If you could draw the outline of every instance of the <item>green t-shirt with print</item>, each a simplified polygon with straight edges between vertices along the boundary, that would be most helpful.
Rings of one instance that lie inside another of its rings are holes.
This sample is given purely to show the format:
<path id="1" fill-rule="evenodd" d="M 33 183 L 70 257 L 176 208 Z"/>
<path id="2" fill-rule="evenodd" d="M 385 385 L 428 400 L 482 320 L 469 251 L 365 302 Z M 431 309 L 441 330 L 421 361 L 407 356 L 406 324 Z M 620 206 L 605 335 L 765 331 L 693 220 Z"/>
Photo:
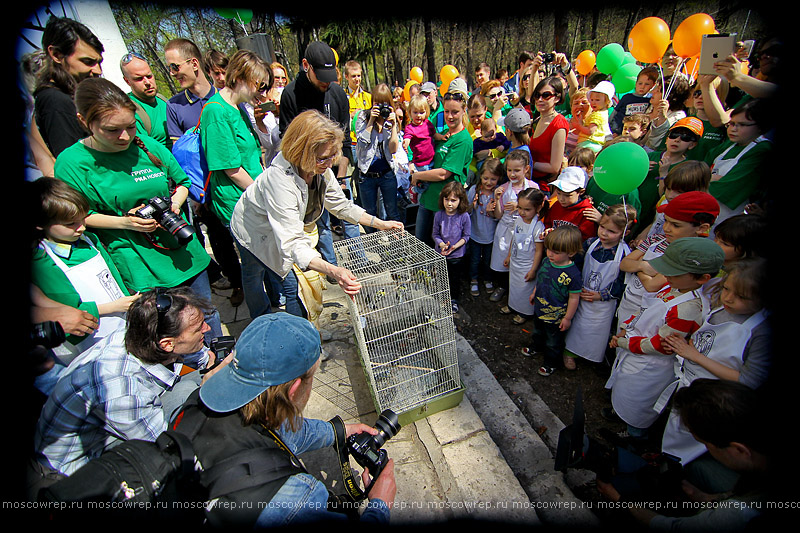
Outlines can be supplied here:
<path id="1" fill-rule="evenodd" d="M 233 210 L 243 191 L 223 170 L 243 168 L 254 181 L 263 171 L 261 160 L 261 146 L 253 131 L 249 120 L 240 109 L 227 104 L 218 92 L 210 98 L 203 111 L 200 121 L 200 134 L 202 146 L 211 175 L 207 192 L 210 210 L 225 224 L 229 225 Z"/>
<path id="2" fill-rule="evenodd" d="M 170 150 L 172 146 L 172 141 L 167 132 L 167 102 L 160 97 L 156 97 L 154 102 L 150 103 L 142 101 L 130 92 L 128 95 L 132 101 L 143 109 L 149 118 L 150 126 L 148 131 L 137 109 L 136 115 L 137 131 L 138 136 L 147 135 L 158 141 Z"/>
<path id="3" fill-rule="evenodd" d="M 445 141 L 436 143 L 435 152 L 432 168 L 437 169 L 442 168 L 451 172 L 453 176 L 446 180 L 439 182 L 431 182 L 419 199 L 420 205 L 431 211 L 439 211 L 438 199 L 440 193 L 445 183 L 452 180 L 459 181 L 462 185 L 466 184 L 468 171 L 473 155 L 473 146 L 472 139 L 466 128 L 464 128 Z"/>
<path id="4" fill-rule="evenodd" d="M 170 179 L 177 185 L 190 186 L 190 181 L 170 152 L 162 145 L 150 137 L 140 137 L 147 149 L 163 163 L 161 168 L 155 165 L 144 151 L 134 143 L 122 152 L 101 152 L 87 147 L 79 141 L 63 151 L 56 160 L 54 175 L 85 195 L 90 207 L 90 215 L 96 213 L 114 216 L 127 216 L 129 211 L 146 203 L 155 196 L 171 196 Z M 170 234 L 160 227 L 152 233 L 144 233 L 132 230 L 91 228 L 106 248 L 128 289 L 132 293 L 158 287 L 175 287 L 202 272 L 209 264 L 210 258 L 196 236 L 184 247 Z"/>

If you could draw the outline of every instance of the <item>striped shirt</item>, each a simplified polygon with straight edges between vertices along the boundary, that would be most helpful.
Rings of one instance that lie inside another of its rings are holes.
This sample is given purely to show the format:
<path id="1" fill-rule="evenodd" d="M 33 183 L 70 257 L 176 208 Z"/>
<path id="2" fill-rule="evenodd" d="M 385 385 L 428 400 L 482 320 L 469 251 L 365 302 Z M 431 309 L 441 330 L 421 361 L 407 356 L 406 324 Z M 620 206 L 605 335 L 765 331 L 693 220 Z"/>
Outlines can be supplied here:
<path id="1" fill-rule="evenodd" d="M 672 334 L 677 334 L 684 338 L 688 338 L 703 325 L 704 320 L 701 297 L 698 291 L 697 297 L 685 301 L 673 306 L 667 311 L 663 325 L 659 329 L 657 334 L 651 337 L 637 336 L 618 339 L 619 346 L 635 354 L 666 355 L 673 354 L 663 345 L 663 339 Z M 666 302 L 684 294 L 667 286 L 658 292 L 656 296 Z M 635 314 L 628 320 L 624 322 L 623 328 L 634 319 Z"/>
<path id="2" fill-rule="evenodd" d="M 113 445 L 123 440 L 140 439 L 153 441 L 167 428 L 168 422 L 162 409 L 160 395 L 174 386 L 180 379 L 180 364 L 176 364 L 174 371 L 161 364 L 146 364 L 125 350 L 125 328 L 120 328 L 71 362 L 62 375 L 44 406 L 37 426 L 34 444 L 38 461 L 68 476 Z"/>

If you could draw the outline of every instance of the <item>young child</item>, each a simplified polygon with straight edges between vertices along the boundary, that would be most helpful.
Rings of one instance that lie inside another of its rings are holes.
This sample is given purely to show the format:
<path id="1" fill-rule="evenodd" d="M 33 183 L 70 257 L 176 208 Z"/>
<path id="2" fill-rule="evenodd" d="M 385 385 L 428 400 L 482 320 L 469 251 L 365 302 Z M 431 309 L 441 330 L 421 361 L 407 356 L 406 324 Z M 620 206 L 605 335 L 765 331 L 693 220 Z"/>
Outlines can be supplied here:
<path id="1" fill-rule="evenodd" d="M 590 198 L 585 196 L 586 175 L 582 169 L 577 167 L 566 167 L 555 181 L 549 184 L 551 191 L 555 191 L 557 201 L 552 203 L 551 207 L 543 221 L 546 228 L 557 227 L 563 225 L 572 225 L 580 229 L 583 241 L 596 235 L 597 223 L 584 215 L 584 211 L 592 208 L 592 202 Z"/>
<path id="2" fill-rule="evenodd" d="M 33 254 L 31 269 L 31 281 L 48 297 L 57 302 L 86 311 L 99 318 L 99 327 L 93 334 L 80 337 L 70 335 L 62 346 L 63 352 L 56 352 L 67 363 L 69 357 L 87 349 L 116 329 L 125 325 L 125 312 L 138 295 L 130 295 L 116 267 L 96 236 L 86 231 L 84 221 L 89 211 L 89 206 L 85 197 L 61 180 L 45 177 L 30 183 L 31 192 L 38 203 L 35 222 L 38 234 L 38 245 Z"/>
<path id="3" fill-rule="evenodd" d="M 661 289 L 666 281 L 654 271 L 649 262 L 663 254 L 670 244 L 678 239 L 686 237 L 707 237 L 711 227 L 719 213 L 719 204 L 710 194 L 700 191 L 691 191 L 679 195 L 670 202 L 658 208 L 665 214 L 664 233 L 661 235 L 655 235 L 639 243 L 637 247 L 620 262 L 620 269 L 627 273 L 626 278 L 625 290 L 617 311 L 618 322 L 624 322 L 639 311 L 644 296 L 648 293 L 654 293 Z"/>
<path id="4" fill-rule="evenodd" d="M 495 217 L 498 221 L 494 235 L 490 266 L 495 280 L 495 289 L 490 297 L 490 301 L 497 302 L 501 300 L 508 290 L 508 276 L 509 268 L 503 264 L 508 254 L 514 227 L 514 220 L 517 215 L 517 195 L 526 188 L 539 188 L 530 178 L 529 153 L 522 149 L 509 152 L 505 160 L 505 172 L 509 181 L 495 188 Z"/>
<path id="5" fill-rule="evenodd" d="M 711 176 L 710 168 L 704 162 L 692 161 L 685 161 L 679 164 L 672 166 L 663 181 L 664 192 L 656 207 L 656 214 L 652 224 L 640 232 L 639 240 L 659 234 L 663 234 L 664 213 L 658 211 L 658 207 L 664 206 L 680 194 L 687 192 L 696 191 L 708 192 Z"/>
<path id="6" fill-rule="evenodd" d="M 588 99 L 592 110 L 586 116 L 583 124 L 576 127 L 578 134 L 578 147 L 588 147 L 596 152 L 600 150 L 611 133 L 609 126 L 609 109 L 612 105 L 615 94 L 615 89 L 613 83 L 603 80 L 588 92 Z"/>
<path id="7" fill-rule="evenodd" d="M 769 245 L 769 229 L 766 217 L 759 214 L 740 214 L 729 218 L 721 222 L 714 227 L 714 240 L 725 251 L 725 259 L 723 270 L 728 271 L 737 262 L 741 259 L 753 257 L 766 257 L 767 249 Z"/>
<path id="8" fill-rule="evenodd" d="M 632 141 L 641 146 L 649 153 L 653 151 L 647 144 L 649 138 L 651 118 L 646 114 L 636 114 L 627 116 L 622 119 L 622 128 L 621 135 L 630 137 Z"/>
<path id="9" fill-rule="evenodd" d="M 523 151 L 527 158 L 528 171 L 525 177 L 528 179 L 532 178 L 531 170 L 533 163 L 532 157 L 529 146 L 531 126 L 532 123 L 530 114 L 522 108 L 513 108 L 504 118 L 504 127 L 507 133 L 507 136 L 511 143 L 506 159 L 512 152 L 519 150 Z"/>
<path id="10" fill-rule="evenodd" d="M 663 181 L 670 170 L 676 165 L 685 161 L 687 151 L 696 146 L 703 131 L 703 126 L 701 121 L 695 117 L 686 117 L 676 122 L 670 129 L 663 151 L 655 151 L 648 154 L 650 161 L 650 170 L 641 185 L 637 188 L 642 206 L 641 216 L 642 224 L 647 224 L 651 223 L 655 214 L 655 208 L 659 199 L 664 193 Z"/>
<path id="11" fill-rule="evenodd" d="M 430 170 L 434 156 L 434 138 L 435 130 L 433 125 L 428 119 L 430 108 L 427 99 L 418 93 L 412 97 L 408 106 L 409 122 L 403 130 L 403 146 L 405 150 L 411 152 L 411 159 L 409 165 L 409 171 L 419 171 Z M 417 186 L 413 187 L 409 194 L 411 202 L 416 203 L 419 195 L 427 188 L 427 182 L 420 182 Z"/>
<path id="12" fill-rule="evenodd" d="M 756 390 L 766 381 L 771 365 L 771 333 L 763 299 L 766 283 L 766 261 L 762 258 L 744 258 L 732 266 L 721 282 L 714 288 L 713 308 L 702 325 L 692 336 L 690 341 L 679 335 L 669 335 L 664 340 L 664 344 L 680 357 L 675 366 L 675 376 L 678 388 L 688 386 L 697 378 L 721 379 L 739 382 Z M 663 450 L 679 458 L 684 466 L 706 452 L 706 447 L 698 442 L 680 425 L 676 412 L 671 412 L 662 440 Z"/>
<path id="13" fill-rule="evenodd" d="M 565 143 L 565 156 L 570 156 L 572 152 L 577 148 L 579 134 L 578 128 L 583 125 L 586 116 L 590 109 L 588 98 L 589 87 L 581 87 L 571 94 L 570 101 L 571 115 L 569 119 L 570 126 Z"/>
<path id="14" fill-rule="evenodd" d="M 720 247 L 710 239 L 699 237 L 686 237 L 674 241 L 661 256 L 650 261 L 651 267 L 667 279 L 668 285 L 654 295 L 644 298 L 635 315 L 620 323 L 620 331 L 610 339 L 609 347 L 617 349 L 617 356 L 605 388 L 612 389 L 611 400 L 613 413 L 627 423 L 627 432 L 635 444 L 644 444 L 648 436 L 648 430 L 658 417 L 664 402 L 659 399 L 673 381 L 675 356 L 664 340 L 674 334 L 686 339 L 700 328 L 708 312 L 707 303 L 698 290 L 716 274 L 722 265 L 724 255 Z"/>
<path id="15" fill-rule="evenodd" d="M 469 214 L 469 204 L 466 193 L 462 185 L 456 181 L 451 181 L 444 185 L 440 193 L 439 200 L 440 210 L 435 213 L 434 217 L 432 237 L 437 251 L 447 258 L 447 266 L 453 313 L 457 314 L 459 310 L 461 275 L 463 269 L 466 246 L 470 239 L 471 229 L 471 220 Z"/>
<path id="16" fill-rule="evenodd" d="M 501 156 L 511 148 L 511 142 L 502 132 L 498 130 L 496 121 L 490 117 L 484 119 L 481 123 L 480 132 L 480 136 L 474 139 L 473 144 L 473 152 L 477 157 L 480 153 L 483 157 L 479 157 L 479 161 L 485 161 L 487 154 L 493 150 L 497 150 Z"/>
<path id="17" fill-rule="evenodd" d="M 584 189 L 593 175 L 593 170 L 597 154 L 593 150 L 583 147 L 585 148 L 577 148 L 568 155 L 567 162 L 567 166 L 572 167 L 577 167 L 582 169 L 586 175 L 586 182 L 584 185 Z"/>
<path id="18" fill-rule="evenodd" d="M 469 189 L 467 198 L 471 206 L 471 233 L 469 245 L 470 265 L 470 289 L 472 296 L 480 296 L 479 280 L 483 281 L 485 290 L 490 294 L 494 289 L 490 268 L 491 254 L 498 220 L 495 216 L 496 201 L 495 192 L 504 172 L 503 165 L 499 159 L 489 158 L 481 168 L 479 182 Z"/>
<path id="19" fill-rule="evenodd" d="M 572 258 L 582 249 L 580 230 L 572 226 L 561 226 L 545 232 L 544 241 L 546 256 L 542 261 L 537 274 L 535 286 L 529 301 L 534 305 L 533 321 L 534 329 L 530 348 L 522 348 L 523 355 L 530 357 L 536 352 L 544 351 L 544 362 L 537 372 L 543 376 L 550 376 L 564 360 L 565 336 L 571 325 L 579 304 L 581 289 L 581 273 Z"/>
<path id="20" fill-rule="evenodd" d="M 515 220 L 509 252 L 503 264 L 509 268 L 509 290 L 508 305 L 500 309 L 501 314 L 517 313 L 512 319 L 515 324 L 522 324 L 533 315 L 533 307 L 530 297 L 535 287 L 536 274 L 543 256 L 543 239 L 541 235 L 545 228 L 540 219 L 547 211 L 549 205 L 546 197 L 541 190 L 534 188 L 522 190 L 517 199 L 517 208 L 518 216 Z"/>
<path id="21" fill-rule="evenodd" d="M 639 72 L 633 92 L 623 95 L 620 99 L 609 120 L 609 127 L 614 135 L 619 135 L 623 133 L 624 128 L 623 124 L 625 118 L 633 115 L 646 113 L 650 104 L 650 92 L 655 85 L 659 77 L 659 73 L 656 67 L 651 66 L 644 68 Z"/>
<path id="22" fill-rule="evenodd" d="M 621 260 L 631 251 L 623 240 L 636 218 L 636 210 L 629 205 L 617 204 L 606 209 L 599 223 L 597 238 L 590 238 L 583 243 L 582 279 L 583 287 L 580 297 L 581 301 L 571 327 L 566 336 L 566 354 L 564 358 L 564 365 L 569 371 L 576 368 L 575 357 L 579 356 L 594 363 L 604 361 L 618 302 L 624 290 L 624 274 L 619 267 Z"/>

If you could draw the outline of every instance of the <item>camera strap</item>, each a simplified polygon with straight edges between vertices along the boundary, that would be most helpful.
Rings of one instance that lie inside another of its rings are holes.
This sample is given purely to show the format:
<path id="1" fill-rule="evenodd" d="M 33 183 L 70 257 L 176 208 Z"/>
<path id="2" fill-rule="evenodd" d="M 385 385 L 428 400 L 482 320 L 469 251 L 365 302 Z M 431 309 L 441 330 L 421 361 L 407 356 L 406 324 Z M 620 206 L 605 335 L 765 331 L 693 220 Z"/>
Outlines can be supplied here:
<path id="1" fill-rule="evenodd" d="M 349 458 L 346 448 L 346 432 L 344 424 L 340 416 L 336 416 L 328 422 L 333 426 L 335 437 L 334 446 L 339 462 L 344 485 L 347 490 L 347 494 L 339 495 L 331 494 L 328 503 L 329 509 L 347 514 L 356 513 L 357 516 L 358 507 L 357 502 L 366 499 L 370 486 L 367 491 L 362 491 L 354 478 L 350 465 Z"/>

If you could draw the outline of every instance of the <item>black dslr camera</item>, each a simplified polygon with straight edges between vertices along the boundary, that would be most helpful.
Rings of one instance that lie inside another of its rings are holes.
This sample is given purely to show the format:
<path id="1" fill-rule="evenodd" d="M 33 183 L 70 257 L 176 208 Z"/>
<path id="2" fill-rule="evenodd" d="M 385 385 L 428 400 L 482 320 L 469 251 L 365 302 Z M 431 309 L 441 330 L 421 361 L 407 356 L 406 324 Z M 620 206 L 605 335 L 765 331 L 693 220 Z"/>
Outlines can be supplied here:
<path id="1" fill-rule="evenodd" d="M 190 242 L 195 232 L 194 228 L 188 224 L 185 220 L 171 211 L 171 201 L 169 197 L 157 197 L 150 198 L 147 204 L 135 212 L 135 216 L 146 219 L 153 219 L 157 221 L 159 225 L 176 238 L 180 245 L 184 246 Z"/>
<path id="2" fill-rule="evenodd" d="M 353 435 L 347 439 L 347 450 L 360 466 L 368 469 L 373 481 L 379 476 L 388 461 L 388 453 L 380 447 L 398 432 L 401 427 L 398 421 L 398 416 L 391 410 L 387 409 L 381 413 L 374 427 L 379 431 L 376 436 L 365 432 Z"/>
<path id="3" fill-rule="evenodd" d="M 555 54 L 553 53 L 544 53 L 543 56 L 543 62 L 546 64 L 552 63 L 555 59 Z"/>
<path id="4" fill-rule="evenodd" d="M 57 347 L 66 341 L 66 335 L 60 323 L 56 321 L 47 321 L 38 323 L 32 325 L 29 339 L 32 346 L 41 346 L 48 349 Z"/>
<path id="5" fill-rule="evenodd" d="M 389 118 L 392 112 L 392 107 L 387 103 L 383 102 L 377 104 L 379 115 L 385 120 Z"/>

